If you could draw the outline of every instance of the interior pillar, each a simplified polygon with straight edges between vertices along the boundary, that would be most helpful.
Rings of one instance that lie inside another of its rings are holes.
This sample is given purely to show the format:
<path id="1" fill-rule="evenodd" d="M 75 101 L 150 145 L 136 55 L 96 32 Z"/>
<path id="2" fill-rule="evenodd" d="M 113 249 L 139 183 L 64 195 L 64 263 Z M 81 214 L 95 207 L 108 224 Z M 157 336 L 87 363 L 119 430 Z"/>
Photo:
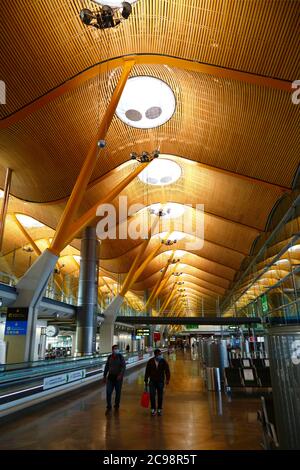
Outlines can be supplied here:
<path id="1" fill-rule="evenodd" d="M 91 355 L 96 352 L 97 309 L 98 277 L 97 262 L 98 264 L 98 241 L 96 235 L 96 227 L 87 227 L 84 231 L 81 243 L 81 258 L 78 297 L 77 323 L 76 334 L 76 349 L 75 354 L 78 356 Z"/>
<path id="2" fill-rule="evenodd" d="M 270 366 L 276 423 L 279 443 L 281 449 L 295 450 L 300 448 L 300 402 L 299 398 L 300 380 L 300 324 L 297 325 L 270 327 L 267 332 L 268 346 L 269 350 Z"/>

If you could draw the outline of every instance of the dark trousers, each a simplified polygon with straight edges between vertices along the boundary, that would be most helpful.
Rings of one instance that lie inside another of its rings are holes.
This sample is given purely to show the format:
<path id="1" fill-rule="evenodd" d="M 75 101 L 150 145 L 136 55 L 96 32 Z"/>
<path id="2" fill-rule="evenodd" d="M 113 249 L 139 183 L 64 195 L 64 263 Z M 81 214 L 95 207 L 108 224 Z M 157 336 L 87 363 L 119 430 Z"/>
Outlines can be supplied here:
<path id="1" fill-rule="evenodd" d="M 157 394 L 157 409 L 162 409 L 163 396 L 164 382 L 156 382 L 150 381 L 149 385 L 150 397 L 151 405 L 151 409 L 156 409 L 156 392 Z"/>
<path id="2" fill-rule="evenodd" d="M 115 388 L 115 407 L 119 407 L 121 395 L 122 384 L 123 380 L 111 380 L 107 379 L 106 393 L 107 403 L 107 407 L 110 408 L 112 407 L 111 400 L 112 402 L 112 394 Z"/>

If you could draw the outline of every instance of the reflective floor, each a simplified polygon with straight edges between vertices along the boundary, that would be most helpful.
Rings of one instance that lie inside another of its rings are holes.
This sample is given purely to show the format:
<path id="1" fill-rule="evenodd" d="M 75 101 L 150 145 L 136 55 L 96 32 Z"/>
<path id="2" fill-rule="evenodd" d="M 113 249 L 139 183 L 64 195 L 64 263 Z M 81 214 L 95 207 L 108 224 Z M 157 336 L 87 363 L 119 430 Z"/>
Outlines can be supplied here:
<path id="1" fill-rule="evenodd" d="M 105 387 L 97 385 L 57 400 L 37 409 L 26 412 L 26 415 L 0 425 L 0 449 L 94 449 L 120 450 L 129 449 L 196 449 L 260 449 L 261 432 L 259 424 L 256 419 L 256 412 L 260 405 L 259 398 L 240 396 L 234 396 L 231 400 L 223 394 L 206 392 L 198 359 L 189 352 L 183 353 L 179 352 L 168 358 L 171 370 L 171 381 L 165 392 L 163 417 L 151 417 L 148 410 L 141 408 L 139 403 L 143 388 L 144 367 L 132 372 L 124 380 L 120 412 L 105 416 Z"/>

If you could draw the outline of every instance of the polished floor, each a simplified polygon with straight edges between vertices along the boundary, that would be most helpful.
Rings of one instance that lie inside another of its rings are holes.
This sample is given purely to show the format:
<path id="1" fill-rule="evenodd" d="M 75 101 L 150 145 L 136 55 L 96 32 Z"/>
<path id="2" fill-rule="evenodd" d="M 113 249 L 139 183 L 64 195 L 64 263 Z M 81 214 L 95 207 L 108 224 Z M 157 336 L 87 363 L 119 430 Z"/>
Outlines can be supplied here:
<path id="1" fill-rule="evenodd" d="M 148 410 L 141 408 L 139 403 L 143 387 L 143 379 L 144 367 L 132 372 L 124 379 L 121 406 L 118 414 L 105 415 L 105 386 L 94 386 L 58 400 L 39 408 L 28 412 L 23 416 L 0 425 L 0 449 L 62 449 L 99 450 L 150 449 L 154 450 L 167 449 L 175 450 L 260 449 L 261 430 L 256 418 L 256 412 L 259 407 L 259 398 L 235 396 L 231 400 L 223 394 L 206 392 L 198 359 L 190 353 L 179 352 L 170 356 L 171 381 L 165 392 L 164 413 L 162 417 L 151 417 Z"/>

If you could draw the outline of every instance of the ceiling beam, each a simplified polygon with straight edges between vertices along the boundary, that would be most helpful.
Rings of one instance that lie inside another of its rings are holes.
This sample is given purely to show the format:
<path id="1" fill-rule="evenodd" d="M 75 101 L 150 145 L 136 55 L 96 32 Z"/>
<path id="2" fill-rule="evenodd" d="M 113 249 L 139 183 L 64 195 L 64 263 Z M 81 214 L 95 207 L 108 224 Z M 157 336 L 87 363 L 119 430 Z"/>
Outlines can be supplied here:
<path id="1" fill-rule="evenodd" d="M 227 68 L 175 57 L 166 55 L 152 54 L 132 54 L 104 61 L 86 69 L 57 87 L 53 89 L 6 117 L 0 121 L 0 129 L 7 128 L 27 117 L 64 94 L 76 89 L 87 81 L 111 70 L 124 65 L 124 60 L 133 59 L 135 60 L 136 65 L 167 65 L 171 67 L 187 70 L 198 73 L 202 73 L 222 78 L 235 80 L 249 84 L 279 90 L 286 92 L 291 93 L 292 87 L 291 82 Z"/>

